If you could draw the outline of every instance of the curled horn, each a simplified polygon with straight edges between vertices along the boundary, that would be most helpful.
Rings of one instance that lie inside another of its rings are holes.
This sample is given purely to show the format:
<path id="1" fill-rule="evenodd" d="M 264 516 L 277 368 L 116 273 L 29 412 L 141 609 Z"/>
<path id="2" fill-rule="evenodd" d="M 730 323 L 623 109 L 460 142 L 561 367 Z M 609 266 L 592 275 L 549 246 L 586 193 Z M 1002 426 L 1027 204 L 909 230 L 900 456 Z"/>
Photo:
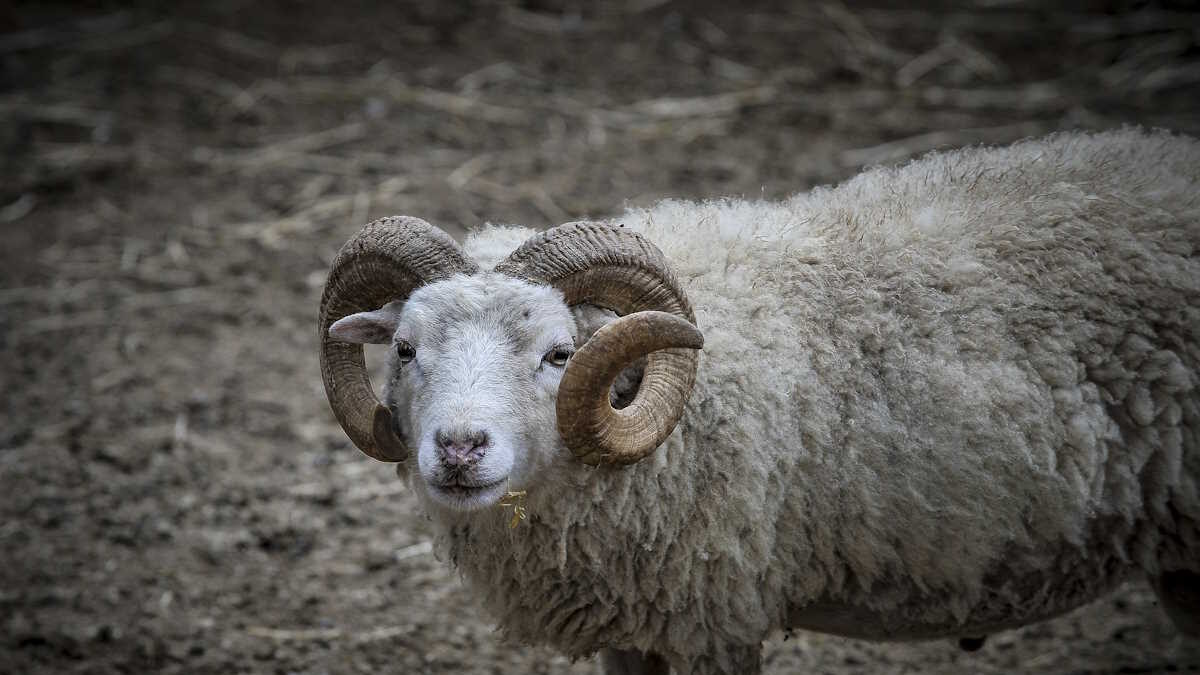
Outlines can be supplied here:
<path id="1" fill-rule="evenodd" d="M 329 328 L 334 322 L 353 313 L 374 310 L 391 301 L 406 299 L 419 286 L 460 273 L 473 273 L 478 269 L 450 236 L 423 220 L 410 217 L 388 217 L 371 222 L 345 244 L 336 257 L 325 286 L 319 312 L 320 366 L 326 393 L 334 414 L 348 436 L 362 452 L 380 461 L 398 462 L 407 458 L 410 451 L 391 425 L 391 412 L 376 399 L 367 376 L 362 346 L 330 339 Z"/>
<path id="2" fill-rule="evenodd" d="M 590 303 L 608 308 L 623 316 L 595 333 L 570 360 L 559 387 L 556 413 L 560 435 L 577 458 L 586 463 L 632 464 L 647 456 L 666 439 L 680 420 L 694 383 L 703 336 L 695 326 L 695 314 L 660 250 L 638 233 L 605 223 L 579 222 L 565 224 L 532 237 L 495 268 L 498 272 L 539 284 L 552 285 L 563 292 L 568 305 Z M 642 355 L 649 358 L 636 398 L 628 407 L 616 411 L 609 402 L 609 392 L 619 371 Z"/>

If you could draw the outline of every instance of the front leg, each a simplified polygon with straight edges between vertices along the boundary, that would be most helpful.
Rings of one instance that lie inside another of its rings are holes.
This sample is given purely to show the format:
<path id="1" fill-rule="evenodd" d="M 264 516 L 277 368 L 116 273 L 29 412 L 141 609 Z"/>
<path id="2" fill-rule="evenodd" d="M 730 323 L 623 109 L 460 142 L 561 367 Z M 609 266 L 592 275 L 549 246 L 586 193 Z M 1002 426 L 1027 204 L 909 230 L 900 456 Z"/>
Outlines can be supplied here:
<path id="1" fill-rule="evenodd" d="M 665 660 L 653 653 L 645 653 L 635 650 L 604 649 L 601 653 L 601 662 L 604 675 L 670 675 L 669 666 Z"/>

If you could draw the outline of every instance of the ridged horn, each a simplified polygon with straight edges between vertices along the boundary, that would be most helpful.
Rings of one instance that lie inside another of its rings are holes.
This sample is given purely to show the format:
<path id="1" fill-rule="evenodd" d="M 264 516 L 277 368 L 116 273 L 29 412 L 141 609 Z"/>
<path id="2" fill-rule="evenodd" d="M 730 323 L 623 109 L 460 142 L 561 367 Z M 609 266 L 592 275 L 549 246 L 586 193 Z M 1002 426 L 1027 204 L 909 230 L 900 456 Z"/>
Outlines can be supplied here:
<path id="1" fill-rule="evenodd" d="M 320 365 L 326 394 L 336 418 L 353 443 L 365 454 L 380 461 L 397 462 L 407 458 L 409 451 L 403 439 L 396 434 L 391 423 L 391 413 L 376 397 L 367 376 L 362 345 L 338 341 L 329 337 L 329 328 L 336 321 L 353 313 L 375 310 L 391 301 L 404 300 L 419 286 L 460 273 L 474 273 L 478 269 L 449 235 L 421 219 L 401 216 L 383 218 L 367 224 L 343 246 L 336 257 L 325 285 L 319 313 Z"/>
<path id="2" fill-rule="evenodd" d="M 589 303 L 608 308 L 623 316 L 600 330 L 580 348 L 568 363 L 559 388 L 556 413 L 560 436 L 579 460 L 591 464 L 631 464 L 644 458 L 663 442 L 679 422 L 693 387 L 703 336 L 696 327 L 693 310 L 661 251 L 638 233 L 606 223 L 580 222 L 565 224 L 532 237 L 496 267 L 496 271 L 535 283 L 554 286 L 563 292 L 568 305 Z M 614 410 L 608 400 L 614 378 L 624 367 L 645 354 L 649 357 L 636 398 L 625 409 Z"/>

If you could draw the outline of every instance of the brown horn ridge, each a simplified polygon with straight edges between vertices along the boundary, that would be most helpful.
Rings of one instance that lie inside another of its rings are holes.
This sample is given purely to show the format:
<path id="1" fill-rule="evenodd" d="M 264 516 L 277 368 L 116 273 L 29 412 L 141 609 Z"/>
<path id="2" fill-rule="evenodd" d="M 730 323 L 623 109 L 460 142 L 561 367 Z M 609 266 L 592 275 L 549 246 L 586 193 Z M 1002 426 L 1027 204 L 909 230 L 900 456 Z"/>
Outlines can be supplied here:
<path id="1" fill-rule="evenodd" d="M 569 362 L 559 387 L 556 412 L 560 435 L 577 458 L 586 463 L 632 464 L 647 456 L 667 438 L 681 418 L 695 380 L 703 334 L 696 328 L 693 310 L 661 251 L 638 233 L 605 223 L 571 222 L 533 236 L 496 267 L 496 271 L 534 283 L 554 286 L 563 292 L 568 305 L 590 303 L 611 309 L 622 316 L 601 329 L 579 349 Z M 649 358 L 635 401 L 621 410 L 612 409 L 608 393 L 621 370 L 642 355 Z"/>
<path id="2" fill-rule="evenodd" d="M 474 273 L 478 269 L 450 236 L 423 220 L 411 217 L 387 217 L 369 223 L 343 246 L 336 257 L 325 286 L 319 312 L 320 364 L 325 390 L 333 412 L 347 435 L 362 452 L 380 461 L 397 462 L 407 458 L 410 451 L 391 425 L 391 413 L 376 397 L 367 376 L 362 345 L 343 342 L 330 338 L 328 330 L 334 322 L 353 313 L 374 310 L 391 301 L 404 300 L 419 286 L 460 273 Z"/>

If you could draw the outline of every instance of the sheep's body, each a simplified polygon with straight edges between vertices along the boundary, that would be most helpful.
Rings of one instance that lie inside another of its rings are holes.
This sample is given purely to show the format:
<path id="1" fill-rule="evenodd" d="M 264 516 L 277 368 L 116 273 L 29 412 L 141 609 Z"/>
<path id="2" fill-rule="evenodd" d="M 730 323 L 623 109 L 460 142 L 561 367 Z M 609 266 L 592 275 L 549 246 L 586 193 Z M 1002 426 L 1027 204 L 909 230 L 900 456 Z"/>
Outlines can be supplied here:
<path id="1" fill-rule="evenodd" d="M 676 433 L 653 456 L 629 468 L 591 468 L 564 457 L 527 488 L 528 520 L 510 530 L 508 514 L 432 511 L 445 527 L 442 545 L 509 636 L 583 656 L 605 647 L 656 652 L 682 673 L 757 673 L 760 641 L 776 628 L 805 627 L 875 639 L 975 635 L 1052 616 L 1086 602 L 1133 574 L 1200 568 L 1200 144 L 1190 139 L 1128 130 L 1094 135 L 1065 134 L 1000 149 L 972 149 L 929 156 L 900 168 L 871 170 L 834 189 L 821 188 L 778 204 L 739 201 L 667 202 L 620 218 L 663 249 L 687 292 L 706 340 L 694 393 Z M 469 239 L 465 250 L 489 266 L 529 232 L 489 227 Z"/>

